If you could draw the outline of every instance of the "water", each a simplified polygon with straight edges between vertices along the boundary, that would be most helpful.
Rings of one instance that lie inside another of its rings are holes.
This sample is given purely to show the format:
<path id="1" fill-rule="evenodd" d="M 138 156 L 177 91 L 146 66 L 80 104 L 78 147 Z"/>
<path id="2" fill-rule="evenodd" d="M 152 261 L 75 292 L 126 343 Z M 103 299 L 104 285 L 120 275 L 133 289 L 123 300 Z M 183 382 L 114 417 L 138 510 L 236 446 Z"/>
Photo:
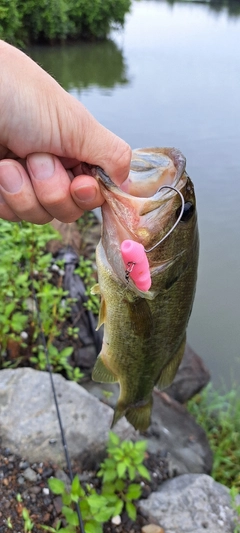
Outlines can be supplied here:
<path id="1" fill-rule="evenodd" d="M 188 338 L 191 345 L 204 359 L 217 386 L 223 382 L 228 387 L 240 379 L 240 330 L 239 317 L 240 295 L 240 248 L 239 244 L 240 168 L 239 162 L 240 148 L 240 16 L 231 16 L 226 8 L 213 10 L 208 4 L 174 3 L 142 0 L 134 3 L 123 31 L 113 33 L 110 42 L 98 44 L 79 44 L 53 48 L 35 48 L 30 51 L 31 55 L 92 112 L 99 121 L 129 142 L 132 147 L 155 146 L 177 146 L 187 158 L 187 169 L 194 182 L 197 196 L 201 245 L 198 286 L 194 307 L 188 330 Z"/>

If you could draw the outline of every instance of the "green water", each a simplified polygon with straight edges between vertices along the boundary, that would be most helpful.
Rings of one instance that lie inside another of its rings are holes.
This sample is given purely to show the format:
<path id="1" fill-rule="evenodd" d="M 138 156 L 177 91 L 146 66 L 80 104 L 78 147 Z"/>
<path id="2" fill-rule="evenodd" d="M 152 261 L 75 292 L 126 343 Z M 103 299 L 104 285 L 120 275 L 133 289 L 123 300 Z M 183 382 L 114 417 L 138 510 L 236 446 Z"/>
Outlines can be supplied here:
<path id="1" fill-rule="evenodd" d="M 78 44 L 47 48 L 34 48 L 30 50 L 31 55 L 94 114 L 98 120 L 128 141 L 132 147 L 155 146 L 177 146 L 187 158 L 187 169 L 194 182 L 197 193 L 201 247 L 198 287 L 193 311 L 188 330 L 188 338 L 191 345 L 205 360 L 217 385 L 223 381 L 228 386 L 240 379 L 240 281 L 239 208 L 240 202 L 240 29 L 239 2 L 223 7 L 219 3 L 212 8 L 209 4 L 144 0 L 133 3 L 132 11 L 127 17 L 124 30 L 112 33 L 110 42 L 96 44 Z"/>

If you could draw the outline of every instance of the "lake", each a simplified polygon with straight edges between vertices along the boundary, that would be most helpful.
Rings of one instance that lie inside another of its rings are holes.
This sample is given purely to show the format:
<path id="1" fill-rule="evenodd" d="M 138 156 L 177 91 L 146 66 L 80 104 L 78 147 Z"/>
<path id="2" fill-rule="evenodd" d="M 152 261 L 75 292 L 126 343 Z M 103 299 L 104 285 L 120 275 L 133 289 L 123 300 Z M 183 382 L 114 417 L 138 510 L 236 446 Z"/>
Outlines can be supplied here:
<path id="1" fill-rule="evenodd" d="M 228 388 L 240 380 L 240 250 L 239 237 L 240 215 L 240 17 L 230 9 L 217 7 L 213 10 L 209 4 L 143 0 L 134 3 L 123 30 L 112 32 L 110 41 L 103 43 L 81 43 L 48 48 L 33 47 L 30 51 L 31 56 L 55 77 L 63 86 L 86 106 L 100 122 L 126 140 L 133 148 L 148 146 L 174 146 L 180 149 L 187 158 L 187 170 L 195 184 L 198 206 L 201 245 L 197 293 L 188 330 L 188 340 L 195 351 L 202 356 L 211 372 L 214 383 L 219 386 L 222 382 Z"/>

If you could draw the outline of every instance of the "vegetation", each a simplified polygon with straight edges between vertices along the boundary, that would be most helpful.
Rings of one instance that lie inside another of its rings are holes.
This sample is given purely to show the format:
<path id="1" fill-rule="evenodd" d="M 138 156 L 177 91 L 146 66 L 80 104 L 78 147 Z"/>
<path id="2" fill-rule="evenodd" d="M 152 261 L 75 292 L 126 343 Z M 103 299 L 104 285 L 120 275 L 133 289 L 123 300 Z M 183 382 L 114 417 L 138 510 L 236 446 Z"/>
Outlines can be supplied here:
<path id="1" fill-rule="evenodd" d="M 104 460 L 97 475 L 102 478 L 102 485 L 101 492 L 98 492 L 89 485 L 83 488 L 77 475 L 74 477 L 70 491 L 67 490 L 63 481 L 53 478 L 49 479 L 49 486 L 54 494 L 61 495 L 63 503 L 62 513 L 67 523 L 67 527 L 61 528 L 60 521 L 55 529 L 47 526 L 41 526 L 46 530 L 53 533 L 75 533 L 78 525 L 78 517 L 77 513 L 74 509 L 75 504 L 79 505 L 83 520 L 86 533 L 102 533 L 102 529 L 103 523 L 116 516 L 120 515 L 124 508 L 132 520 L 136 520 L 136 509 L 134 501 L 140 498 L 142 492 L 140 482 L 140 478 L 150 479 L 149 472 L 143 464 L 146 448 L 146 441 L 141 441 L 134 443 L 130 441 L 124 441 L 121 443 L 119 437 L 110 431 L 109 442 L 107 448 L 108 457 Z"/>
<path id="2" fill-rule="evenodd" d="M 106 37 L 113 25 L 123 26 L 125 15 L 130 9 L 131 0 L 43 0 L 39 3 L 34 0 L 2 0 L 0 8 L 0 38 L 16 45 L 22 45 L 34 42 L 48 42 L 63 41 L 67 39 L 91 38 L 98 39 L 102 39 Z"/>
<path id="3" fill-rule="evenodd" d="M 48 482 L 51 492 L 62 497 L 62 513 L 65 524 L 62 528 L 62 520 L 59 520 L 56 527 L 41 525 L 42 529 L 51 533 L 76 533 L 79 529 L 78 515 L 76 510 L 76 505 L 79 506 L 84 524 L 85 533 L 102 533 L 103 529 L 103 524 L 112 518 L 120 515 L 124 508 L 128 515 L 132 520 L 136 520 L 136 513 L 135 500 L 139 499 L 142 493 L 141 484 L 141 477 L 150 480 L 150 475 L 143 463 L 147 445 L 146 441 L 139 441 L 135 443 L 128 441 L 120 441 L 119 437 L 110 431 L 107 449 L 107 458 L 101 463 L 99 471 L 97 475 L 102 478 L 102 487 L 97 491 L 87 483 L 84 488 L 81 484 L 78 475 L 74 477 L 70 489 L 67 489 L 63 481 L 56 478 L 50 478 Z M 30 517 L 28 510 L 22 504 L 21 494 L 17 494 L 18 512 L 22 517 L 24 525 L 24 532 L 28 533 L 33 529 L 34 524 Z M 7 521 L 8 530 L 13 528 L 10 516 Z"/>
<path id="4" fill-rule="evenodd" d="M 0 263 L 0 368 L 23 366 L 30 365 L 37 369 L 45 370 L 47 366 L 45 349 L 43 345 L 36 306 L 36 301 L 40 312 L 42 327 L 46 338 L 50 362 L 53 371 L 63 373 L 70 379 L 78 380 L 82 375 L 78 367 L 73 369 L 68 360 L 73 351 L 72 342 L 78 336 L 78 328 L 72 326 L 69 320 L 71 305 L 73 301 L 63 287 L 64 269 L 61 263 L 54 263 L 52 254 L 46 252 L 46 243 L 51 239 L 60 238 L 59 234 L 53 229 L 51 225 L 39 226 L 28 223 L 20 225 L 2 221 L 0 227 L 0 246 L 1 250 Z M 62 349 L 58 350 L 55 341 L 61 337 Z M 84 273 L 84 262 L 81 269 Z"/>
<path id="5" fill-rule="evenodd" d="M 240 396 L 239 391 L 235 388 L 226 394 L 222 394 L 214 390 L 212 386 L 208 386 L 202 393 L 194 397 L 188 404 L 189 411 L 194 416 L 196 420 L 205 430 L 213 453 L 213 468 L 212 475 L 215 480 L 229 487 L 235 487 L 239 492 L 240 486 L 240 473 L 239 469 L 240 457 Z"/>

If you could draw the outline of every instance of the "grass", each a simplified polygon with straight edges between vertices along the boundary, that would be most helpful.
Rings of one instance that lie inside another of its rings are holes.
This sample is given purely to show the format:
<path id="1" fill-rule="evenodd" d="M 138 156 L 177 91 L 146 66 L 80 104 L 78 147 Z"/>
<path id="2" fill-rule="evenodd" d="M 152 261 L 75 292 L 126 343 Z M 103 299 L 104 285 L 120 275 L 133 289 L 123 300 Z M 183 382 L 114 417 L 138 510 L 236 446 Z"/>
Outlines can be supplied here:
<path id="1" fill-rule="evenodd" d="M 234 487 L 240 490 L 240 390 L 235 387 L 224 395 L 214 389 L 211 384 L 199 394 L 189 401 L 187 406 L 189 411 L 194 417 L 199 425 L 201 425 L 206 432 L 210 446 L 213 452 L 213 465 L 212 476 L 216 481 L 221 483 L 230 488 Z"/>

